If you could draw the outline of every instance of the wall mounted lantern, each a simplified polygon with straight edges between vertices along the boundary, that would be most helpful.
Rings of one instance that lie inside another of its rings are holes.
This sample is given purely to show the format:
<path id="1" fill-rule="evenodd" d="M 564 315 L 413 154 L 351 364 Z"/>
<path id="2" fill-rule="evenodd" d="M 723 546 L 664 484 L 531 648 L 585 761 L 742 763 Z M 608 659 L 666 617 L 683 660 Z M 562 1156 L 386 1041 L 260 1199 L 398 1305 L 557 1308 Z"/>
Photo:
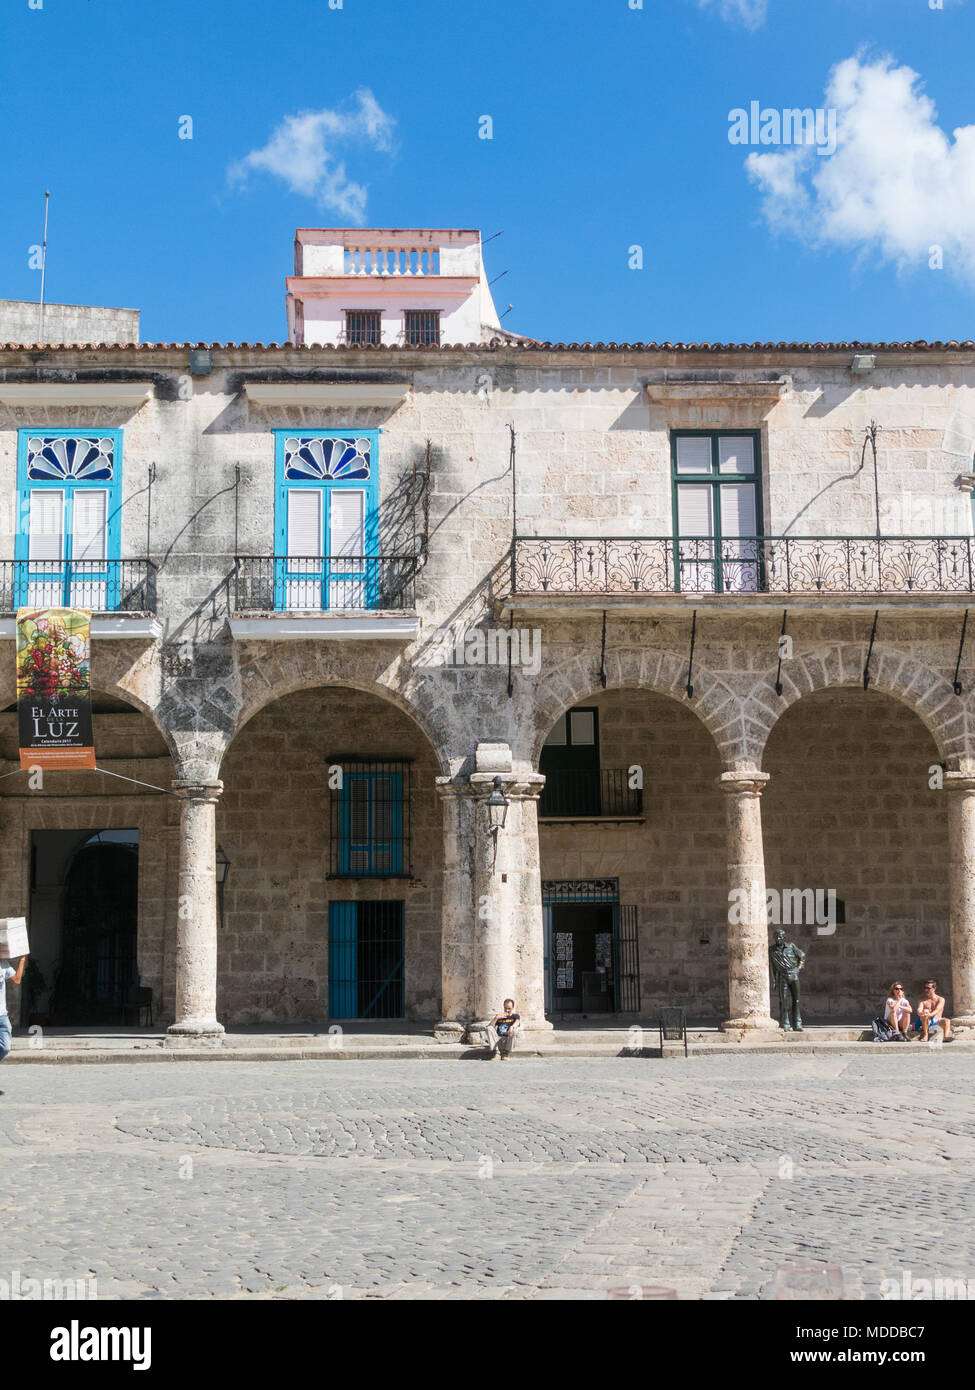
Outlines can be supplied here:
<path id="1" fill-rule="evenodd" d="M 493 837 L 494 851 L 494 863 L 496 863 L 499 832 L 504 828 L 508 810 L 509 802 L 504 794 L 501 776 L 495 776 L 492 791 L 486 803 L 489 817 L 489 826 Z"/>
<path id="2" fill-rule="evenodd" d="M 215 877 L 217 888 L 220 925 L 223 926 L 223 911 L 224 889 L 229 873 L 230 864 L 221 846 L 217 844 L 215 858 Z"/>

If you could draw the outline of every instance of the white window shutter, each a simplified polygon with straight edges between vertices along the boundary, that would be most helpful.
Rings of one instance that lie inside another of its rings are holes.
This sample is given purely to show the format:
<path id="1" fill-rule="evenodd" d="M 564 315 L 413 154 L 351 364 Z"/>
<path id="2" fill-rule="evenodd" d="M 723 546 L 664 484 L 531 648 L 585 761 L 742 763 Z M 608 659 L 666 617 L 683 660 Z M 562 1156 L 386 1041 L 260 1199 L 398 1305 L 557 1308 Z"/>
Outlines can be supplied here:
<path id="1" fill-rule="evenodd" d="M 756 537 L 757 531 L 755 485 L 725 483 L 720 486 L 721 527 L 724 540 L 723 551 L 725 562 L 723 569 L 725 590 L 739 592 L 754 592 L 758 586 L 758 546 L 752 541 L 744 538 Z"/>
<path id="2" fill-rule="evenodd" d="M 721 498 L 721 525 L 722 535 L 726 537 L 756 536 L 756 522 L 755 489 L 752 484 L 722 484 L 720 488 Z"/>
<path id="3" fill-rule="evenodd" d="M 342 556 L 360 557 L 364 555 L 364 528 L 365 494 L 358 490 L 334 489 L 330 495 L 330 526 L 329 555 Z"/>
<path id="4" fill-rule="evenodd" d="M 59 561 L 63 559 L 64 520 L 64 494 L 62 490 L 38 489 L 30 492 L 29 533 L 29 561 Z"/>
<path id="5" fill-rule="evenodd" d="M 296 558 L 322 557 L 322 493 L 320 488 L 288 489 L 287 534 L 287 552 L 289 557 Z"/>
<path id="6" fill-rule="evenodd" d="M 712 496 L 713 490 L 710 485 L 679 484 L 677 489 L 678 499 L 678 533 L 680 537 L 708 538 L 713 536 Z M 715 586 L 714 547 L 708 539 L 695 539 L 679 545 L 680 585 L 685 592 L 714 592 Z"/>
<path id="7" fill-rule="evenodd" d="M 595 742 L 595 725 L 593 712 L 587 711 L 570 711 L 570 729 L 572 746 L 592 746 Z"/>
<path id="8" fill-rule="evenodd" d="M 710 485 L 694 485 L 682 484 L 677 487 L 678 499 L 678 531 L 681 536 L 708 537 L 713 534 L 712 509 L 712 489 Z"/>
<path id="9" fill-rule="evenodd" d="M 712 469 L 711 449 L 712 445 L 711 438 L 706 436 L 678 436 L 676 451 L 677 473 L 711 473 Z"/>
<path id="10" fill-rule="evenodd" d="M 100 489 L 77 489 L 73 497 L 72 559 L 76 561 L 104 561 L 107 556 L 107 541 L 106 536 L 108 501 L 108 492 Z"/>
<path id="11" fill-rule="evenodd" d="M 719 437 L 718 443 L 719 459 L 719 472 L 724 473 L 753 473 L 755 468 L 754 449 L 754 440 L 749 437 Z"/>
<path id="12" fill-rule="evenodd" d="M 547 746 L 565 746 L 567 742 L 566 725 L 566 715 L 562 714 L 544 741 Z"/>

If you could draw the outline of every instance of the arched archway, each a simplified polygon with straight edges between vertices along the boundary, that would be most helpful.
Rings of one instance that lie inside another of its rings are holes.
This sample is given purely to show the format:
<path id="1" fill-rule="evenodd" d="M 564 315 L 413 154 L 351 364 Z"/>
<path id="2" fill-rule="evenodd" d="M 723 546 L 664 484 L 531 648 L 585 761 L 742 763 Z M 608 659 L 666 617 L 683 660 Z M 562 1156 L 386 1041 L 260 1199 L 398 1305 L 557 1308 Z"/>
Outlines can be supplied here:
<path id="1" fill-rule="evenodd" d="M 418 721 L 392 700 L 344 684 L 299 687 L 254 709 L 227 749 L 220 773 L 224 789 L 216 810 L 218 854 L 227 864 L 220 914 L 217 997 L 218 1017 L 227 1024 L 335 1019 L 439 1019 L 441 987 L 441 936 L 442 812 L 435 786 L 442 762 Z"/>
<path id="2" fill-rule="evenodd" d="M 19 1001 L 10 1000 L 14 1022 L 109 1026 L 135 1021 L 128 1004 L 131 985 L 151 989 L 155 1018 L 172 1016 L 175 976 L 176 866 L 178 806 L 169 792 L 175 771 L 167 742 L 150 716 L 114 694 L 95 688 L 92 693 L 94 743 L 99 771 L 46 771 L 39 785 L 25 774 L 6 777 L 0 784 L 5 833 L 0 844 L 0 889 L 8 914 L 27 916 L 32 950 Z M 128 869 L 135 862 L 135 902 L 119 892 L 118 876 L 102 870 L 110 850 L 97 847 L 129 845 Z M 8 773 L 19 765 L 16 706 L 0 712 L 0 756 Z"/>
<path id="3" fill-rule="evenodd" d="M 975 743 L 975 725 L 968 698 L 958 698 L 946 677 L 903 651 L 878 647 L 872 654 L 866 643 L 848 643 L 813 652 L 801 652 L 783 663 L 778 674 L 782 687 L 781 695 L 775 691 L 776 672 L 770 671 L 749 693 L 747 712 L 754 755 L 761 760 L 764 747 L 777 723 L 793 705 L 818 692 L 843 689 L 863 691 L 863 675 L 870 655 L 869 692 L 887 695 L 913 713 L 936 743 L 940 759 L 958 762 L 970 757 Z"/>
<path id="4" fill-rule="evenodd" d="M 937 778 L 941 755 L 929 729 L 905 703 L 887 694 L 836 687 L 812 692 L 783 712 L 768 738 L 763 767 L 771 775 L 762 799 L 767 884 L 788 934 L 809 956 L 802 975 L 805 1015 L 862 1023 L 879 1013 L 891 981 L 901 978 L 914 1005 L 920 979 L 933 973 L 947 993 L 949 980 L 947 797 L 929 784 Z M 838 920 L 817 922 L 809 907 L 820 892 L 820 917 L 836 916 Z M 831 889 L 838 905 L 835 914 L 827 912 Z"/>
<path id="5" fill-rule="evenodd" d="M 548 1010 L 556 1016 L 614 1011 L 653 1016 L 661 1005 L 682 1005 L 696 1021 L 727 1017 L 727 872 L 723 797 L 717 783 L 723 764 L 712 735 L 686 703 L 659 692 L 623 687 L 587 695 L 557 716 L 540 750 L 538 768 L 548 778 L 539 807 L 539 842 L 547 941 Z"/>
<path id="6" fill-rule="evenodd" d="M 541 747 L 552 726 L 566 708 L 584 704 L 592 696 L 603 690 L 633 689 L 673 700 L 689 711 L 708 733 L 726 763 L 750 753 L 743 736 L 744 721 L 738 697 L 724 682 L 699 664 L 693 669 L 693 700 L 687 698 L 688 661 L 670 652 L 640 647 L 627 647 L 608 651 L 605 656 L 606 684 L 602 685 L 594 674 L 591 661 L 579 656 L 549 665 L 534 691 L 532 740 L 532 764 L 537 765 Z"/>

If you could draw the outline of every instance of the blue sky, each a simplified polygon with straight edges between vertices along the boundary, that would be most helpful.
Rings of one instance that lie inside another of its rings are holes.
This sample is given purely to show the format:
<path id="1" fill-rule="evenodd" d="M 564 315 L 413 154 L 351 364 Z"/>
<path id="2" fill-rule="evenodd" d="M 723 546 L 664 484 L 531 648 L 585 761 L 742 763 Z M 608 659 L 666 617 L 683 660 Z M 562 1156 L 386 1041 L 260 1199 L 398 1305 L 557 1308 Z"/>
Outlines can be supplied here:
<path id="1" fill-rule="evenodd" d="M 954 339 L 975 336 L 975 0 L 812 0 L 642 0 L 497 0 L 343 0 L 339 11 L 324 0 L 164 0 L 150 5 L 117 0 L 0 1 L 3 232 L 0 238 L 0 297 L 37 299 L 40 274 L 28 266 L 29 248 L 41 239 L 44 188 L 51 188 L 47 293 L 50 300 L 138 307 L 144 340 L 277 341 L 284 337 L 284 286 L 296 226 L 459 226 L 505 233 L 486 248 L 495 294 L 506 327 L 546 340 Z M 729 112 L 757 101 L 763 109 L 830 108 L 838 112 L 836 154 L 779 146 L 751 148 L 729 143 Z M 193 139 L 178 139 L 180 117 L 192 116 Z M 493 118 L 493 140 L 477 138 L 483 115 Z M 628 268 L 632 246 L 642 247 L 643 270 Z"/>

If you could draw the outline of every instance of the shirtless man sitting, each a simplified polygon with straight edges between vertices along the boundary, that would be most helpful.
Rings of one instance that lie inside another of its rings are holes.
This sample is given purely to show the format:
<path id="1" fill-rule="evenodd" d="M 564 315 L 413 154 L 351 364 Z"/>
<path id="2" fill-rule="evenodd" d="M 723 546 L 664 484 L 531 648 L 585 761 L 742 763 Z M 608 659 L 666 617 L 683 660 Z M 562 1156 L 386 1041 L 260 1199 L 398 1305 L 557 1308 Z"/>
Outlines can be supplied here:
<path id="1" fill-rule="evenodd" d="M 951 1021 L 944 1016 L 945 998 L 937 993 L 935 980 L 926 980 L 924 984 L 924 992 L 918 1004 L 917 1017 L 920 1028 L 922 1041 L 928 1041 L 931 1028 L 941 1029 L 945 1042 L 952 1038 Z"/>

